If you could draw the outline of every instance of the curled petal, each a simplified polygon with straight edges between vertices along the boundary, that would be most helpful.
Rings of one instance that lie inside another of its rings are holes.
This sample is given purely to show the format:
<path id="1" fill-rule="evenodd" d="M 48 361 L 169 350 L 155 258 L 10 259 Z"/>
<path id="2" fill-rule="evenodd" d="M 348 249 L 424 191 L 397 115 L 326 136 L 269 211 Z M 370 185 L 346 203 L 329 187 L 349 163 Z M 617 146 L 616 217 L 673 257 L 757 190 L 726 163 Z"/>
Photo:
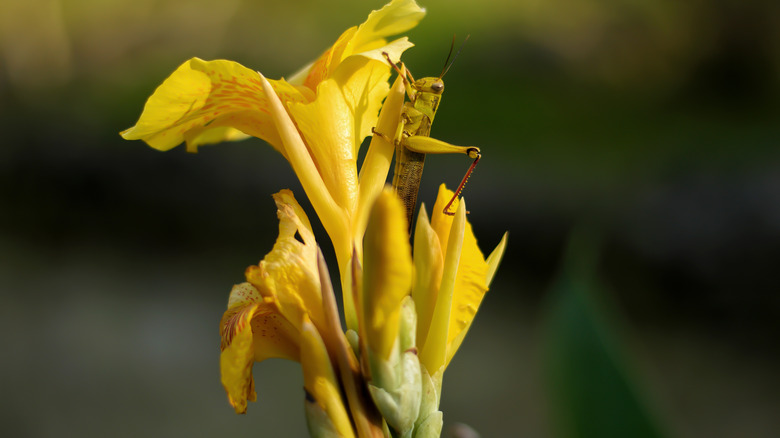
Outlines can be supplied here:
<path id="1" fill-rule="evenodd" d="M 230 306 L 224 314 L 220 324 L 221 346 L 220 366 L 222 383 L 227 393 L 229 401 L 237 413 L 245 413 L 247 401 L 254 401 L 256 397 L 252 373 L 252 366 L 254 362 L 276 357 L 299 361 L 300 341 L 299 332 L 279 313 L 277 303 L 271 298 L 263 298 L 253 286 L 248 283 L 243 283 L 233 287 L 229 301 Z"/>

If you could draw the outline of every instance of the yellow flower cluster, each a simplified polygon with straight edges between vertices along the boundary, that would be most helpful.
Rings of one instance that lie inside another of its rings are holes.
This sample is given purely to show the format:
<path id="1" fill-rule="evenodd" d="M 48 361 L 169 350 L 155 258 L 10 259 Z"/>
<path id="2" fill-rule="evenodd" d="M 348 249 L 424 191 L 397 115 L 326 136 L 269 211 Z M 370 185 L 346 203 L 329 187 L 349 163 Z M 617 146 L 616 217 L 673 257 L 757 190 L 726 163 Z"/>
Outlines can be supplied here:
<path id="1" fill-rule="evenodd" d="M 255 400 L 252 364 L 274 357 L 299 361 L 303 367 L 307 418 L 312 436 L 385 437 L 391 428 L 396 436 L 439 436 L 442 416 L 438 409 L 442 375 L 466 334 L 491 281 L 505 248 L 505 237 L 487 260 L 481 253 L 466 217 L 463 199 L 453 206 L 455 216 L 444 215 L 444 204 L 453 194 L 442 185 L 430 220 L 422 207 L 415 227 L 413 251 L 410 245 L 406 215 L 396 194 L 384 188 L 394 149 L 384 136 L 374 135 L 359 173 L 357 166 L 358 147 L 376 126 L 379 132 L 396 132 L 405 95 L 402 80 L 389 87 L 390 67 L 382 53 L 396 61 L 411 44 L 405 36 L 391 41 L 387 38 L 413 28 L 426 13 L 412 0 L 393 0 L 380 10 L 372 12 L 363 24 L 350 28 L 319 58 L 289 79 L 269 80 L 257 72 L 227 60 L 205 61 L 194 58 L 181 65 L 148 100 L 136 125 L 120 133 L 126 139 L 141 139 L 154 148 L 165 151 L 185 142 L 191 152 L 201 145 L 254 136 L 265 140 L 290 162 L 336 250 L 348 329 L 341 328 L 329 277 L 306 214 L 288 189 L 275 194 L 280 233 L 273 248 L 259 264 L 245 269 L 246 282 L 233 286 L 220 326 L 222 381 L 235 412 L 244 413 L 248 402 Z"/>

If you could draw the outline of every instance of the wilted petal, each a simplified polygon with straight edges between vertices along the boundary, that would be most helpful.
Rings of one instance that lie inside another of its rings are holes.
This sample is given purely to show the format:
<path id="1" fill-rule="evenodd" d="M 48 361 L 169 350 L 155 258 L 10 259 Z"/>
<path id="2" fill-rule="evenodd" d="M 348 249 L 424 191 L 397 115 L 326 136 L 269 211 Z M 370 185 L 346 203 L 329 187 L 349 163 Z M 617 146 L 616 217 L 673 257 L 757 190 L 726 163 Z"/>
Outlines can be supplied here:
<path id="1" fill-rule="evenodd" d="M 307 217 L 289 190 L 283 190 L 273 196 L 277 206 L 277 215 L 279 219 L 279 235 L 273 248 L 259 264 L 248 268 L 245 274 L 248 282 L 255 286 L 263 296 L 273 297 L 279 304 L 280 312 L 299 330 L 305 314 L 309 314 L 312 320 L 318 325 L 323 323 L 322 302 L 316 261 L 317 255 L 317 246 Z M 300 235 L 302 242 L 295 238 Z"/>
<path id="2" fill-rule="evenodd" d="M 245 412 L 247 400 L 252 401 L 256 399 L 252 374 L 252 366 L 254 362 L 276 357 L 299 361 L 300 337 L 298 331 L 279 313 L 277 303 L 271 298 L 263 298 L 257 289 L 248 283 L 243 283 L 233 287 L 229 301 L 229 308 L 224 314 L 220 324 L 221 346 L 220 366 L 223 385 L 228 395 L 229 401 L 238 414 Z"/>

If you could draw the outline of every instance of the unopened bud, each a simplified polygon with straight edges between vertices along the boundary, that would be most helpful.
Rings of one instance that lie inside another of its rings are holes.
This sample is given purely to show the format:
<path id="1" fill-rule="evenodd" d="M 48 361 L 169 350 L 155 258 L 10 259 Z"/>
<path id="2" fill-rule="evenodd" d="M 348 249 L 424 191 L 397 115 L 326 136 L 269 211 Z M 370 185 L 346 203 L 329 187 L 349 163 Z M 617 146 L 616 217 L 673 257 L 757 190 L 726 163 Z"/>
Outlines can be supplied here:
<path id="1" fill-rule="evenodd" d="M 415 429 L 414 438 L 438 438 L 441 436 L 441 432 L 443 425 L 443 414 L 440 410 L 432 413 L 420 423 L 420 425 Z"/>
<path id="2" fill-rule="evenodd" d="M 388 361 L 383 361 L 369 350 L 369 360 L 371 368 L 372 381 L 367 385 L 376 405 L 388 424 L 398 435 L 402 436 L 411 432 L 420 411 L 422 389 L 420 365 L 415 346 L 416 326 L 416 315 L 413 300 L 407 295 L 402 304 L 398 337 L 393 351 Z"/>

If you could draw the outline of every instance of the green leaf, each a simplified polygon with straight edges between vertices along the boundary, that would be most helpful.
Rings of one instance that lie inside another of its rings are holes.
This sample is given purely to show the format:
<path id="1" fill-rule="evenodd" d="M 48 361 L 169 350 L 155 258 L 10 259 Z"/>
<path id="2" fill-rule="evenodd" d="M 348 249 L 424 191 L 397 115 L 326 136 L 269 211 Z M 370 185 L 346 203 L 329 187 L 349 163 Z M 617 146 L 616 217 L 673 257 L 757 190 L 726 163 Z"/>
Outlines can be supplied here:
<path id="1" fill-rule="evenodd" d="M 625 354 L 615 336 L 617 326 L 610 324 L 604 313 L 609 307 L 603 305 L 604 296 L 596 276 L 597 254 L 596 246 L 591 236 L 576 231 L 571 239 L 563 267 L 554 287 L 549 307 L 544 370 L 546 374 L 554 433 L 557 437 L 607 438 L 612 437 L 653 438 L 666 436 L 646 405 L 633 378 L 635 373 L 626 366 Z"/>

